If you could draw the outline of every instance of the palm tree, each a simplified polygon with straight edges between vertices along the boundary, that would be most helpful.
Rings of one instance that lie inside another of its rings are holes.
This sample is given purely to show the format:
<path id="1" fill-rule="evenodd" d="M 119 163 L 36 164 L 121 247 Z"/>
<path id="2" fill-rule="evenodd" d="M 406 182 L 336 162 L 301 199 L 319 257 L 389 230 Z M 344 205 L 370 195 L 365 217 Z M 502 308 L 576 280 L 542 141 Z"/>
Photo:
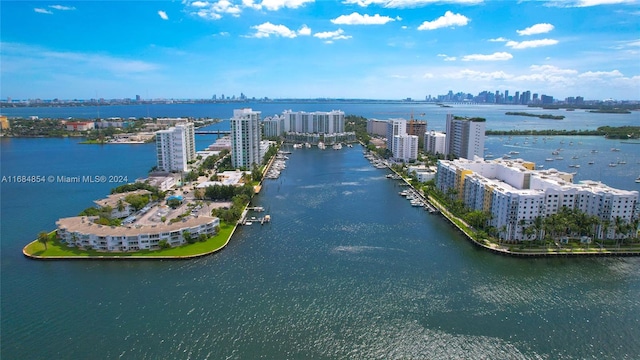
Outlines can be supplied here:
<path id="1" fill-rule="evenodd" d="M 44 245 L 45 249 L 46 251 L 47 249 L 47 243 L 49 240 L 49 234 L 44 231 L 41 231 L 38 235 L 38 241 Z"/>
<path id="2" fill-rule="evenodd" d="M 616 216 L 614 220 L 614 238 L 616 241 L 616 246 L 619 247 L 620 243 L 619 245 L 618 233 L 623 231 L 624 225 L 624 221 L 620 216 Z"/>

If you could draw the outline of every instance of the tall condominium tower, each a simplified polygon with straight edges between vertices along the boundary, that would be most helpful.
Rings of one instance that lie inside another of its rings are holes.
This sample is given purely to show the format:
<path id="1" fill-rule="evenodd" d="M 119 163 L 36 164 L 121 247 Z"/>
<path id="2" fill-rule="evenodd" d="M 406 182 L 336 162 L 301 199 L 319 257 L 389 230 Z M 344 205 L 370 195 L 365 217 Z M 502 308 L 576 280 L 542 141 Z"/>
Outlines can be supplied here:
<path id="1" fill-rule="evenodd" d="M 283 113 L 284 123 L 284 127 L 283 131 L 288 132 L 308 133 L 327 134 L 344 133 L 344 112 L 339 110 L 333 110 L 329 112 L 318 111 L 314 112 L 308 112 L 300 111 L 294 112 L 291 110 L 285 110 Z"/>
<path id="2" fill-rule="evenodd" d="M 180 123 L 174 127 L 156 132 L 157 168 L 160 171 L 176 172 L 177 171 L 188 171 L 188 162 L 194 160 L 196 156 L 195 147 L 195 131 L 193 123 Z"/>
<path id="3" fill-rule="evenodd" d="M 397 135 L 408 135 L 406 130 L 407 126 L 405 119 L 389 119 L 387 123 L 387 148 L 393 153 L 396 146 L 397 139 L 394 137 Z"/>
<path id="4" fill-rule="evenodd" d="M 446 124 L 446 133 L 445 154 L 467 159 L 473 160 L 474 156 L 484 158 L 485 124 L 486 120 L 482 118 L 455 118 L 452 114 L 448 114 Z"/>
<path id="5" fill-rule="evenodd" d="M 424 148 L 426 153 L 433 154 L 445 154 L 446 134 L 432 130 L 430 132 L 426 132 L 424 136 L 425 140 L 424 141 Z"/>
<path id="6" fill-rule="evenodd" d="M 254 111 L 248 107 L 243 109 L 235 109 L 233 115 L 230 121 L 231 129 L 231 158 L 232 164 L 236 169 L 240 168 L 251 169 L 254 164 L 260 165 L 262 160 L 260 151 L 261 133 L 260 121 L 261 115 L 261 111 Z"/>

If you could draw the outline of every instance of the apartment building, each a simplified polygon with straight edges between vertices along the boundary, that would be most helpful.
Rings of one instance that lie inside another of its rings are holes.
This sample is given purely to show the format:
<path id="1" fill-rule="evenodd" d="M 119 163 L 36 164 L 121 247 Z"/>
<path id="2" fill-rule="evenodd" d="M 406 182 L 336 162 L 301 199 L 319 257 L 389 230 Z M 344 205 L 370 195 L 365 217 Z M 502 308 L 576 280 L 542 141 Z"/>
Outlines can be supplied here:
<path id="1" fill-rule="evenodd" d="M 520 159 L 512 160 L 478 160 L 458 159 L 453 161 L 439 160 L 435 186 L 444 193 L 459 198 L 469 209 L 486 211 L 491 213 L 490 225 L 498 229 L 502 238 L 511 241 L 519 241 L 532 240 L 524 234 L 524 228 L 531 225 L 538 216 L 543 218 L 556 213 L 563 207 L 579 210 L 589 215 L 597 216 L 601 221 L 613 223 L 618 217 L 625 222 L 633 220 L 636 215 L 635 210 L 638 199 L 638 191 L 629 191 L 612 188 L 602 183 L 588 180 L 575 184 L 571 173 L 562 172 L 555 169 L 535 170 L 535 164 Z M 608 229 L 601 225 L 597 230 L 597 236 L 601 238 L 610 238 L 623 235 L 616 234 L 612 227 Z"/>

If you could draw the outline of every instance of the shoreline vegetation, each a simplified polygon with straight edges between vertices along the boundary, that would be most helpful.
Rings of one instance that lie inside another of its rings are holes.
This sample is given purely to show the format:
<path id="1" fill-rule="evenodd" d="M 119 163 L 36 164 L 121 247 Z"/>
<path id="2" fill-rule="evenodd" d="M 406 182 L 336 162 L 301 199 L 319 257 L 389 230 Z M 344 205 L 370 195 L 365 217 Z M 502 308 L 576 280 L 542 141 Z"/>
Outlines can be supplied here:
<path id="1" fill-rule="evenodd" d="M 594 130 L 486 130 L 484 135 L 497 135 L 514 136 L 518 135 L 535 136 L 603 136 L 609 139 L 621 139 L 628 140 L 640 138 L 640 126 L 626 126 L 618 127 L 602 126 Z"/>
<path id="2" fill-rule="evenodd" d="M 542 119 L 561 120 L 565 118 L 565 116 L 559 115 L 559 116 L 548 114 L 536 114 L 524 112 L 506 112 L 505 115 L 525 116 L 530 117 L 537 117 Z"/>

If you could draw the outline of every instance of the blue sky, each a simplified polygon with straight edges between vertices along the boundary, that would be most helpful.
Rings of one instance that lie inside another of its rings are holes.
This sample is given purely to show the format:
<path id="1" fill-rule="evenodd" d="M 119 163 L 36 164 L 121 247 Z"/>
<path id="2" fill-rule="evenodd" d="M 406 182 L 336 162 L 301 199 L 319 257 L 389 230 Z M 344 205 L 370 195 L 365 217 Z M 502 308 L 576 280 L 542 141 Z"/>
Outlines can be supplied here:
<path id="1" fill-rule="evenodd" d="M 212 94 L 238 95 L 242 92 L 250 97 L 338 98 L 417 99 L 449 92 L 522 91 L 551 95 L 562 99 L 569 96 L 583 96 L 587 99 L 640 99 L 640 4 L 638 0 L 497 1 L 489 0 L 287 0 L 153 1 L 83 1 L 79 2 L 9 1 L 0 2 L 0 98 L 24 99 L 33 98 L 51 99 L 132 98 L 137 94 L 145 98 L 211 98 Z"/>

